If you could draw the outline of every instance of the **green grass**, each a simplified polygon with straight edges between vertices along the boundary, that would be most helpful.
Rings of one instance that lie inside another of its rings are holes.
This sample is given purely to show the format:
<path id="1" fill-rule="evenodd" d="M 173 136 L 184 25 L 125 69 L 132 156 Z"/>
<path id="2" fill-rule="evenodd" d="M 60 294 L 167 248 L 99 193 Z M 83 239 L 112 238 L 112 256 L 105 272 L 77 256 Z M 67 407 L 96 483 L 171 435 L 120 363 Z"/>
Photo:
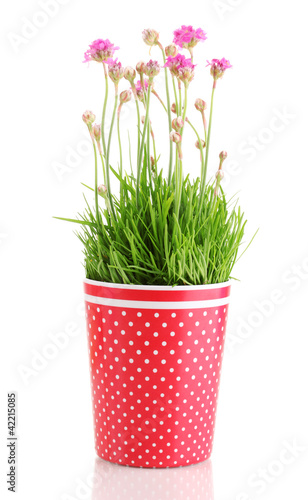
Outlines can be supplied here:
<path id="1" fill-rule="evenodd" d="M 214 184 L 207 184 L 201 207 L 199 194 L 200 182 L 199 178 L 193 181 L 187 176 L 182 185 L 179 218 L 175 216 L 174 200 L 175 196 L 174 177 L 169 187 L 161 172 L 156 177 L 152 176 L 152 182 L 148 183 L 146 162 L 144 162 L 140 180 L 139 207 L 136 202 L 136 179 L 126 174 L 123 179 L 112 169 L 122 186 L 121 200 L 113 196 L 116 218 L 108 211 L 103 200 L 99 207 L 99 218 L 86 200 L 87 208 L 77 221 L 82 227 L 77 233 L 84 246 L 84 264 L 87 278 L 100 281 L 129 284 L 152 285 L 196 285 L 226 282 L 230 278 L 242 242 L 246 221 L 236 201 L 228 202 L 222 189 L 219 196 L 214 196 Z"/>

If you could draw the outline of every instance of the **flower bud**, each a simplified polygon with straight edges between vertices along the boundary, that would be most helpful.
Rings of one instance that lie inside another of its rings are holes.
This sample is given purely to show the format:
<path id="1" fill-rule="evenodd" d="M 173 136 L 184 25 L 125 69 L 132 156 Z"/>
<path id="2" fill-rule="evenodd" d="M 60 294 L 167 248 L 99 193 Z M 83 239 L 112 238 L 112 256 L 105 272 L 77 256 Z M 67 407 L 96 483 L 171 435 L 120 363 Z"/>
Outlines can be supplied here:
<path id="1" fill-rule="evenodd" d="M 176 109 L 176 105 L 174 102 L 171 107 L 171 111 L 175 114 L 177 113 Z"/>
<path id="2" fill-rule="evenodd" d="M 187 87 L 194 77 L 194 65 L 189 66 L 181 67 L 178 70 L 178 77 L 184 84 Z"/>
<path id="3" fill-rule="evenodd" d="M 199 141 L 198 139 L 195 143 L 196 148 L 199 149 L 200 149 L 200 146 Z M 203 140 L 201 140 L 201 144 L 202 148 L 205 148 L 205 141 Z"/>
<path id="4" fill-rule="evenodd" d="M 199 111 L 204 111 L 207 107 L 207 105 L 205 101 L 199 98 L 197 100 L 196 98 L 195 104 L 195 108 Z"/>
<path id="5" fill-rule="evenodd" d="M 149 79 L 149 82 L 150 84 L 153 79 L 153 78 L 159 74 L 160 70 L 160 66 L 158 62 L 156 61 L 150 60 L 145 66 L 144 68 L 144 72 Z"/>
<path id="6" fill-rule="evenodd" d="M 94 124 L 94 125 L 92 129 L 94 137 L 95 138 L 97 142 L 99 142 L 101 137 L 101 125 L 97 124 Z"/>
<path id="7" fill-rule="evenodd" d="M 182 137 L 178 132 L 174 131 L 172 131 L 169 136 L 171 141 L 177 144 L 181 142 L 182 138 Z"/>
<path id="8" fill-rule="evenodd" d="M 136 70 L 130 66 L 127 66 L 124 71 L 124 78 L 127 80 L 131 83 L 133 82 L 136 76 Z"/>
<path id="9" fill-rule="evenodd" d="M 120 80 L 124 75 L 124 70 L 120 62 L 119 62 L 111 60 L 108 63 L 108 73 L 111 80 L 117 85 Z"/>
<path id="10" fill-rule="evenodd" d="M 223 171 L 219 169 L 216 173 L 215 175 L 216 179 L 220 180 L 223 179 L 224 176 L 224 172 Z"/>
<path id="11" fill-rule="evenodd" d="M 178 50 L 175 44 L 173 43 L 172 43 L 166 47 L 165 48 L 165 53 L 167 57 L 174 57 L 178 54 Z"/>
<path id="12" fill-rule="evenodd" d="M 151 46 L 156 45 L 158 44 L 159 34 L 158 32 L 152 29 L 144 29 L 142 33 L 142 37 L 144 42 L 148 45 Z"/>
<path id="13" fill-rule="evenodd" d="M 123 104 L 129 102 L 131 99 L 132 94 L 131 90 L 125 90 L 121 92 L 119 97 L 120 99 L 120 104 Z"/>
<path id="14" fill-rule="evenodd" d="M 155 160 L 153 156 L 150 157 L 151 163 L 151 164 L 152 169 L 155 165 Z"/>
<path id="15" fill-rule="evenodd" d="M 219 157 L 222 162 L 223 161 L 227 158 L 227 152 L 223 151 L 219 154 Z"/>
<path id="16" fill-rule="evenodd" d="M 93 122 L 94 122 L 96 117 L 93 112 L 87 110 L 87 111 L 84 112 L 82 116 L 82 120 L 89 126 L 91 126 Z"/>
<path id="17" fill-rule="evenodd" d="M 179 132 L 183 127 L 184 126 L 184 122 L 181 116 L 178 117 L 173 119 L 172 122 L 172 127 L 175 131 Z"/>
<path id="18" fill-rule="evenodd" d="M 98 186 L 98 193 L 103 197 L 105 197 L 107 194 L 107 187 L 104 185 L 102 184 Z"/>
<path id="19" fill-rule="evenodd" d="M 143 61 L 139 61 L 136 65 L 136 70 L 139 75 L 140 75 L 144 73 L 145 63 Z"/>

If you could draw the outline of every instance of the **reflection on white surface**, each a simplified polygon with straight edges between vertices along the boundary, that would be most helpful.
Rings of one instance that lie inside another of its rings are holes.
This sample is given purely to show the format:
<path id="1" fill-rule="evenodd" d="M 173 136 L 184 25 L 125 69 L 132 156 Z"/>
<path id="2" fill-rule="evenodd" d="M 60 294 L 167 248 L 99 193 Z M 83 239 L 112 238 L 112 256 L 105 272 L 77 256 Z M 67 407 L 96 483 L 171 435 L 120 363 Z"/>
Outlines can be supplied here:
<path id="1" fill-rule="evenodd" d="M 95 464 L 95 478 L 92 496 L 92 500 L 186 500 L 214 500 L 212 472 L 212 465 L 210 459 L 199 464 L 183 467 L 164 469 L 166 468 L 157 469 L 128 467 L 111 463 L 97 458 Z"/>

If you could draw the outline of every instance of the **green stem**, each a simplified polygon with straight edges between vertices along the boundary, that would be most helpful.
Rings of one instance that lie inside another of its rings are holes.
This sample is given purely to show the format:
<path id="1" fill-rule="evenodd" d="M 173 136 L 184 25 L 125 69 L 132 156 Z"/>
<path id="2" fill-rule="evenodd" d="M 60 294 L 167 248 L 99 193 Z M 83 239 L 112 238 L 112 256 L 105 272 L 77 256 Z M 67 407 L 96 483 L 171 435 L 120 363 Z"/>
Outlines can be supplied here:
<path id="1" fill-rule="evenodd" d="M 152 183 L 151 168 L 151 164 L 150 145 L 150 129 L 151 125 L 149 120 L 147 126 L 147 148 L 146 146 L 147 152 L 147 164 L 149 179 L 149 184 L 151 192 L 152 192 Z"/>
<path id="2" fill-rule="evenodd" d="M 140 147 L 140 151 L 138 159 L 137 170 L 137 180 L 136 193 L 136 197 L 137 207 L 139 203 L 139 201 L 140 181 L 141 171 L 141 166 L 143 154 L 143 150 L 145 141 L 145 137 L 149 120 L 150 97 L 151 91 L 151 84 L 149 84 L 148 90 L 147 103 L 145 119 L 145 124 L 144 122 L 143 130 Z"/>
<path id="3" fill-rule="evenodd" d="M 207 168 L 208 162 L 209 149 L 210 143 L 211 128 L 212 122 L 213 102 L 214 97 L 215 85 L 213 85 L 212 93 L 211 98 L 211 104 L 209 120 L 208 130 L 206 146 L 206 152 L 204 168 L 204 185 L 206 181 Z"/>
<path id="4" fill-rule="evenodd" d="M 155 92 L 157 91 L 152 90 L 152 92 L 157 98 L 164 108 L 166 112 L 168 112 L 166 107 L 164 103 L 157 93 Z"/>
<path id="5" fill-rule="evenodd" d="M 105 156 L 106 158 L 106 148 L 105 133 L 104 129 L 105 123 L 105 119 L 106 111 L 108 96 L 108 74 L 106 68 L 106 64 L 107 63 L 103 62 L 104 73 L 105 79 L 105 93 L 103 109 L 102 115 L 101 128 L 101 133 L 103 148 Z"/>
<path id="6" fill-rule="evenodd" d="M 179 116 L 182 115 L 182 98 L 181 83 L 182 82 L 178 81 L 179 97 Z"/>
<path id="7" fill-rule="evenodd" d="M 209 121 L 207 138 L 206 149 L 206 153 L 204 165 L 204 172 L 201 185 L 200 194 L 200 214 L 201 212 L 204 198 L 205 194 L 206 180 L 207 168 L 209 151 L 210 139 L 211 131 L 212 119 L 213 105 L 214 93 L 216 86 L 216 82 L 214 79 L 214 81 L 211 98 L 211 104 Z"/>
<path id="8" fill-rule="evenodd" d="M 175 78 L 172 74 L 172 80 L 174 92 L 176 108 L 176 115 L 179 116 L 179 113 L 178 100 L 176 88 L 175 82 Z"/>
<path id="9" fill-rule="evenodd" d="M 119 168 L 120 177 L 122 180 L 123 170 L 122 150 L 121 142 L 120 131 L 120 118 L 121 106 L 122 106 L 121 103 L 118 110 L 117 119 L 117 129 L 118 139 L 120 158 L 120 170 Z M 122 199 L 123 189 L 122 183 L 120 181 L 120 204 L 122 203 Z"/>
<path id="10" fill-rule="evenodd" d="M 205 112 L 204 110 L 200 113 L 202 113 L 202 118 L 204 130 L 205 144 L 206 146 L 207 142 L 207 130 L 206 123 Z"/>
<path id="11" fill-rule="evenodd" d="M 169 130 L 169 134 L 171 133 L 172 129 L 172 122 L 171 113 L 170 98 L 168 80 L 168 75 L 167 68 L 164 68 L 165 72 L 165 80 L 166 92 L 167 102 L 168 116 Z M 173 152 L 173 143 L 174 142 L 170 141 L 169 158 L 169 162 L 168 179 L 168 183 L 170 186 L 172 174 Z M 166 58 L 164 50 L 162 46 L 161 49 L 163 57 L 164 65 L 166 62 Z"/>
<path id="12" fill-rule="evenodd" d="M 153 152 L 154 156 L 155 168 L 155 172 L 157 176 L 157 161 L 156 148 L 154 134 L 152 136 Z"/>
<path id="13" fill-rule="evenodd" d="M 106 174 L 104 161 L 103 156 L 100 150 L 100 156 L 102 164 L 103 172 L 104 183 L 106 186 Z"/>
<path id="14" fill-rule="evenodd" d="M 185 101 L 183 113 L 182 118 L 185 125 L 186 111 L 187 113 L 188 96 L 188 87 L 189 86 L 185 85 Z M 183 137 L 184 126 L 183 127 L 181 130 L 181 134 Z"/>
<path id="15" fill-rule="evenodd" d="M 97 159 L 97 154 L 96 150 L 95 143 L 94 139 L 92 138 L 93 147 L 94 151 L 95 165 L 95 205 L 96 215 L 97 225 L 99 226 L 100 219 L 99 216 L 98 195 L 98 178 Z"/>
<path id="16" fill-rule="evenodd" d="M 179 201 L 179 181 L 178 162 L 178 152 L 176 148 L 176 152 L 175 171 L 175 194 L 176 192 L 175 199 L 175 211 L 176 215 L 178 213 Z"/>
<path id="17" fill-rule="evenodd" d="M 135 99 L 137 113 L 138 127 L 138 149 L 137 158 L 139 157 L 140 151 L 140 115 L 139 104 L 138 99 Z"/>
<path id="18" fill-rule="evenodd" d="M 197 137 L 199 143 L 201 158 L 201 179 L 202 181 L 203 168 L 204 160 L 204 156 L 202 144 L 201 139 L 197 131 L 190 121 L 186 118 L 187 123 L 188 123 L 195 133 Z"/>
<path id="19" fill-rule="evenodd" d="M 118 98 L 118 89 L 116 85 L 115 90 L 115 100 L 114 107 L 111 124 L 109 133 L 107 149 L 106 156 L 106 172 L 107 190 L 107 194 L 109 198 L 110 206 L 113 217 L 116 219 L 116 215 L 114 207 L 111 193 L 110 178 L 110 167 L 109 163 L 110 151 L 111 141 L 114 123 L 117 106 Z"/>

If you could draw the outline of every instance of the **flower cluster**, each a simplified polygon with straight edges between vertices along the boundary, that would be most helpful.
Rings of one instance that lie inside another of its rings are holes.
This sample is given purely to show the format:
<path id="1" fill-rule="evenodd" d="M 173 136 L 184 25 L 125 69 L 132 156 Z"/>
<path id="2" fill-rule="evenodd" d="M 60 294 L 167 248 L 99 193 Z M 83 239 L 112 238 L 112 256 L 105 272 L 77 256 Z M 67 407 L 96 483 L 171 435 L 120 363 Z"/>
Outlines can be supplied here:
<path id="1" fill-rule="evenodd" d="M 186 48 L 188 49 L 196 46 L 198 42 L 206 40 L 206 33 L 200 28 L 195 30 L 192 26 L 188 26 L 182 25 L 181 28 L 174 31 L 174 36 L 173 43 L 177 45 L 182 48 Z"/>
<path id="2" fill-rule="evenodd" d="M 224 58 L 220 59 L 212 59 L 212 61 L 207 61 L 207 66 L 210 66 L 210 72 L 213 77 L 215 81 L 219 78 L 222 78 L 226 70 L 232 67 L 229 60 L 227 60 Z"/>
<path id="3" fill-rule="evenodd" d="M 171 74 L 178 79 L 182 81 L 186 86 L 190 83 L 194 77 L 194 70 L 196 65 L 192 64 L 192 58 L 185 58 L 185 56 L 181 54 L 177 54 L 175 57 L 169 56 L 164 66 L 164 67 L 169 68 Z"/>
<path id="4" fill-rule="evenodd" d="M 115 46 L 107 39 L 105 40 L 101 39 L 97 39 L 89 45 L 89 49 L 85 52 L 84 57 L 85 57 L 84 62 L 96 61 L 97 62 L 107 62 L 109 58 L 112 58 L 116 50 L 119 50 L 119 47 Z"/>

